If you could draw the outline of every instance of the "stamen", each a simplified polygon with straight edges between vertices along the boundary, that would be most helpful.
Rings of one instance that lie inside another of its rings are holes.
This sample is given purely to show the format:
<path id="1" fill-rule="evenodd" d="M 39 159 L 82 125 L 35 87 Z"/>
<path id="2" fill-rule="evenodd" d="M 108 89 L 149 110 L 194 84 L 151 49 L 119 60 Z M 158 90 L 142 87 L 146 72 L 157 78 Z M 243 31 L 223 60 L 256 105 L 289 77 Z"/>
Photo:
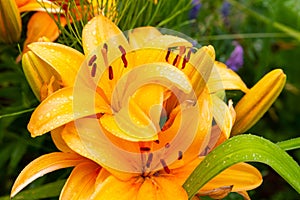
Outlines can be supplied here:
<path id="1" fill-rule="evenodd" d="M 97 65 L 98 64 L 94 63 L 91 70 L 91 76 L 94 77 L 95 77 Z"/>
<path id="2" fill-rule="evenodd" d="M 108 70 L 109 68 L 109 80 L 112 80 L 113 78 L 113 71 L 112 66 L 109 66 Z"/>
<path id="3" fill-rule="evenodd" d="M 157 144 L 159 144 L 161 142 L 158 140 L 153 141 Z"/>
<path id="4" fill-rule="evenodd" d="M 148 158 L 146 163 L 146 167 L 149 168 L 153 158 L 153 153 L 150 153 L 148 156 Z"/>
<path id="5" fill-rule="evenodd" d="M 120 44 L 119 46 L 119 50 L 120 50 L 122 54 L 121 58 L 124 64 L 125 69 L 126 68 L 128 64 L 126 57 L 126 51 Z"/>
<path id="6" fill-rule="evenodd" d="M 182 151 L 178 151 L 178 160 L 181 160 L 183 158 L 183 154 Z"/>
<path id="7" fill-rule="evenodd" d="M 166 62 L 168 62 L 168 59 L 170 55 L 171 51 L 170 47 L 169 49 L 168 47 L 168 51 L 165 58 Z"/>
<path id="8" fill-rule="evenodd" d="M 88 63 L 88 66 L 92 66 L 92 65 L 95 61 L 97 58 L 96 54 L 95 56 L 94 54 L 90 59 Z"/>
<path id="9" fill-rule="evenodd" d="M 163 167 L 165 172 L 169 174 L 171 172 L 166 163 L 164 159 L 160 159 L 160 161 Z"/>

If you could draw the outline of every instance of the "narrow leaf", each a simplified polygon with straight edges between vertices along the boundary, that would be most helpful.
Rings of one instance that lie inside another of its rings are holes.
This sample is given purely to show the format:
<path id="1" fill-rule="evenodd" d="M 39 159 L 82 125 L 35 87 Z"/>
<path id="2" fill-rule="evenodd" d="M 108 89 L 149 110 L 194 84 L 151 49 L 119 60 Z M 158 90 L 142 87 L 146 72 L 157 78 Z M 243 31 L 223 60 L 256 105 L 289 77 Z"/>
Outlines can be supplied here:
<path id="1" fill-rule="evenodd" d="M 258 162 L 266 164 L 270 166 L 292 186 L 296 191 L 300 193 L 300 168 L 296 161 L 285 152 L 282 148 L 268 140 L 254 135 L 238 135 L 240 136 L 235 136 L 223 143 L 207 155 L 206 157 L 198 166 L 186 181 L 183 186 L 191 199 L 198 191 L 202 187 L 215 176 L 227 168 L 239 162 Z"/>

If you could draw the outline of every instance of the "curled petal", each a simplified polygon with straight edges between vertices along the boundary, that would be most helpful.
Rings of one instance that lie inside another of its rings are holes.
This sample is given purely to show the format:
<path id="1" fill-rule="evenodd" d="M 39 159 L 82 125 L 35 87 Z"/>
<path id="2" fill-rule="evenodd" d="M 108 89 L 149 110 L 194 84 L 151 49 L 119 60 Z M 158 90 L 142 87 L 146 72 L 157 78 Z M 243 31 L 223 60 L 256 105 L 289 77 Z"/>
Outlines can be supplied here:
<path id="1" fill-rule="evenodd" d="M 286 76 L 281 69 L 275 69 L 267 74 L 246 93 L 243 97 L 237 104 L 235 107 L 236 115 L 236 121 L 233 127 L 232 135 L 240 134 L 246 131 L 256 123 L 264 114 L 270 107 L 279 95 L 283 88 L 285 84 L 286 80 Z"/>
<path id="2" fill-rule="evenodd" d="M 73 152 L 73 150 L 69 148 L 69 147 L 65 142 L 62 137 L 62 131 L 64 130 L 65 126 L 61 126 L 51 131 L 51 137 L 55 145 L 60 151 L 65 152 Z"/>
<path id="3" fill-rule="evenodd" d="M 214 67 L 212 70 L 211 76 L 209 77 L 208 84 L 211 92 L 213 93 L 221 90 L 240 90 L 244 92 L 246 94 L 249 90 L 245 84 L 239 76 L 235 72 L 230 69 L 224 64 L 220 62 L 216 61 L 215 60 Z"/>
<path id="4" fill-rule="evenodd" d="M 78 51 L 70 47 L 61 44 L 49 42 L 36 42 L 29 45 L 28 44 L 28 48 L 35 54 L 54 69 L 56 70 L 58 74 L 62 77 L 62 82 L 63 86 L 73 86 L 75 81 L 77 77 L 77 73 L 81 65 L 84 60 L 84 55 Z"/>
<path id="5" fill-rule="evenodd" d="M 215 57 L 215 52 L 213 47 L 211 46 L 207 46 L 200 48 L 196 53 L 191 56 L 190 64 L 191 62 L 192 66 L 191 67 L 187 67 L 183 70 L 186 75 L 187 73 L 187 75 L 191 81 L 195 92 L 197 97 L 201 94 L 202 91 L 206 86 L 212 70 Z"/>
<path id="6" fill-rule="evenodd" d="M 47 154 L 40 157 L 31 162 L 31 163 L 24 168 L 17 178 L 12 188 L 11 195 L 13 198 L 16 194 L 30 183 L 36 179 L 50 172 L 60 169 L 75 166 L 80 163 L 86 161 L 86 158 L 79 156 L 78 154 L 70 153 L 55 152 L 53 153 Z"/>
<path id="7" fill-rule="evenodd" d="M 73 91 L 73 87 L 68 87 L 60 90 L 56 92 L 51 95 L 40 104 L 33 113 L 31 117 L 30 121 L 28 125 L 28 129 L 31 133 L 31 136 L 34 137 L 41 135 L 58 127 L 76 119 L 86 116 L 93 115 L 97 113 L 109 113 L 111 112 L 110 108 L 102 97 L 93 91 L 86 89 L 81 91 L 82 97 L 89 96 L 95 96 L 94 109 L 85 109 L 91 105 L 85 105 L 90 103 L 90 101 L 86 101 L 84 98 L 80 99 L 76 99 L 76 110 L 74 110 Z"/>
<path id="8" fill-rule="evenodd" d="M 65 184 L 62 190 L 60 195 L 60 199 L 75 199 L 90 199 L 92 194 L 93 194 L 95 189 L 96 185 L 95 186 L 96 179 L 102 167 L 93 162 L 85 162 L 79 164 L 73 169 L 71 174 Z"/>

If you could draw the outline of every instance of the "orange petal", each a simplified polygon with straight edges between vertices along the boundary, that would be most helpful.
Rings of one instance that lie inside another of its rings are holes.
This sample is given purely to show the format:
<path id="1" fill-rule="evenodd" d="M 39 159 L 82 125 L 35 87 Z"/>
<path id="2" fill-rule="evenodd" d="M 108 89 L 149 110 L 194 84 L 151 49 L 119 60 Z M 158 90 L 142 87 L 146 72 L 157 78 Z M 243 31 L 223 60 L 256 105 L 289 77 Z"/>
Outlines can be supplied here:
<path id="1" fill-rule="evenodd" d="M 152 179 L 145 179 L 145 180 L 141 187 L 139 191 L 137 200 L 149 199 L 158 200 L 171 200 L 175 198 L 179 200 L 187 200 L 188 196 L 186 192 L 178 182 L 175 182 L 171 181 L 164 177 L 155 177 Z"/>
<path id="2" fill-rule="evenodd" d="M 62 132 L 64 128 L 64 126 L 61 126 L 51 131 L 51 137 L 55 145 L 60 151 L 65 152 L 73 152 L 73 150 L 69 148 L 69 147 L 65 142 L 62 137 Z"/>
<path id="3" fill-rule="evenodd" d="M 233 192 L 249 190 L 251 190 L 259 186 L 262 182 L 262 177 L 260 173 L 257 169 L 250 165 L 245 163 L 238 163 L 228 168 L 209 181 L 209 182 L 200 189 L 200 193 L 201 192 L 212 190 L 216 188 L 219 188 L 223 186 L 233 186 L 232 191 Z"/>
<path id="4" fill-rule="evenodd" d="M 24 168 L 17 178 L 12 188 L 11 195 L 11 197 L 15 196 L 16 194 L 30 183 L 36 179 L 50 172 L 60 169 L 74 166 L 82 162 L 86 161 L 86 159 L 82 157 L 77 154 L 69 153 L 55 152 L 53 153 L 47 154 L 40 157 L 31 162 L 31 163 Z"/>
<path id="5" fill-rule="evenodd" d="M 95 186 L 96 179 L 102 167 L 93 162 L 85 162 L 78 165 L 73 169 L 71 174 L 67 180 L 62 190 L 60 195 L 60 199 L 73 199 L 71 200 L 79 199 L 77 200 L 84 199 L 90 199 L 92 194 L 93 194 L 95 189 L 96 185 Z"/>
<path id="6" fill-rule="evenodd" d="M 34 11 L 40 11 L 54 13 L 61 13 L 62 11 L 61 7 L 55 4 L 48 0 L 39 1 L 35 0 L 29 0 L 25 3 L 18 0 L 17 2 L 19 7 L 19 12 Z"/>
<path id="7" fill-rule="evenodd" d="M 88 89 L 82 90 L 82 99 L 76 97 L 76 104 L 74 104 L 73 95 L 73 87 L 68 87 L 57 91 L 44 100 L 36 109 L 33 113 L 31 117 L 30 121 L 28 125 L 28 129 L 31 133 L 31 136 L 34 137 L 41 135 L 58 127 L 76 119 L 86 116 L 92 115 L 98 113 L 111 113 L 110 107 L 106 103 L 101 96 Z M 86 96 L 95 96 L 95 102 L 92 106 L 96 109 L 89 109 L 93 102 L 85 99 Z M 76 107 L 76 109 L 73 108 Z"/>
<path id="8" fill-rule="evenodd" d="M 75 81 L 77 77 L 77 73 L 82 64 L 85 58 L 83 54 L 76 50 L 70 47 L 61 44 L 49 42 L 36 42 L 29 45 L 28 44 L 28 48 L 44 61 L 50 65 L 53 69 L 55 69 L 62 78 L 63 85 L 66 87 L 67 86 L 73 86 Z"/>
<path id="9" fill-rule="evenodd" d="M 136 28 L 129 32 L 129 40 L 130 46 L 134 49 L 140 48 L 144 46 L 147 42 L 157 37 L 162 35 L 156 28 L 148 26 L 149 27 L 142 27 Z"/>
<path id="10" fill-rule="evenodd" d="M 83 47 L 85 55 L 89 55 L 94 49 L 110 39 L 113 39 L 112 43 L 123 46 L 123 48 L 128 49 L 128 44 L 127 40 L 120 29 L 111 21 L 107 18 L 100 14 L 101 15 L 99 15 L 95 17 L 86 24 L 82 32 L 82 39 Z M 111 49 L 109 44 L 108 46 L 109 50 Z"/>
<path id="11" fill-rule="evenodd" d="M 167 143 L 170 143 L 171 146 L 175 145 L 179 150 L 183 152 L 182 158 L 181 160 L 187 163 L 196 158 L 201 152 L 207 144 L 209 139 L 211 126 L 212 122 L 212 101 L 207 89 L 205 89 L 198 99 L 198 104 L 197 104 L 199 112 L 195 113 L 192 109 L 194 109 L 193 107 L 189 109 L 184 110 L 185 113 L 178 113 L 171 127 L 159 134 L 159 144 L 154 143 L 154 148 L 160 148 Z M 193 124 L 190 123 L 191 118 L 193 120 Z M 176 140 L 172 140 L 176 135 Z M 172 141 L 172 143 L 169 142 Z"/>
<path id="12" fill-rule="evenodd" d="M 215 61 L 213 69 L 210 77 L 209 78 L 208 83 L 211 93 L 216 92 L 222 90 L 240 90 L 246 93 L 249 91 L 249 90 L 238 74 L 237 74 L 226 66 L 225 64 L 217 61 Z"/>
<path id="13" fill-rule="evenodd" d="M 215 52 L 213 47 L 211 46 L 205 46 L 201 48 L 194 54 L 193 53 L 190 60 L 191 66 L 187 64 L 187 67 L 183 70 L 185 74 L 189 77 L 192 83 L 195 92 L 197 97 L 200 95 L 204 87 L 206 86 L 212 71 L 215 57 Z"/>
<path id="14" fill-rule="evenodd" d="M 74 123 L 70 123 L 66 125 L 62 133 L 62 137 L 66 143 L 71 149 L 84 157 L 88 158 L 94 161 L 99 164 L 108 171 L 116 176 L 122 180 L 128 180 L 132 177 L 137 175 L 134 174 L 122 172 L 114 169 L 122 169 L 126 164 L 125 171 L 129 169 L 132 171 L 131 167 L 136 167 L 130 165 L 133 163 L 128 162 L 127 156 L 121 156 L 111 148 L 115 145 L 110 143 L 112 141 L 103 140 L 97 129 L 100 127 L 96 127 L 92 119 L 82 119 L 74 125 Z M 85 126 L 80 128 L 79 127 L 81 122 Z M 80 131 L 80 136 L 78 132 L 78 131 Z"/>
<path id="15" fill-rule="evenodd" d="M 122 200 L 136 199 L 137 197 L 138 191 L 141 185 L 141 181 L 138 181 L 138 178 L 133 178 L 128 181 L 122 181 L 113 176 L 109 176 L 104 182 L 97 187 L 95 193 L 92 197 L 92 199 L 105 199 L 109 200 L 110 199 L 115 200 L 113 199 Z"/>
<path id="16" fill-rule="evenodd" d="M 53 41 L 57 39 L 60 33 L 60 32 L 56 23 L 53 18 L 48 13 L 44 12 L 35 12 L 31 17 L 27 25 L 27 37 L 24 43 L 24 47 L 23 52 L 29 51 L 27 45 L 33 42 L 38 42 L 40 38 L 45 37 L 49 39 L 51 41 Z M 62 26 L 66 25 L 66 21 L 64 17 L 61 17 L 60 20 Z"/>

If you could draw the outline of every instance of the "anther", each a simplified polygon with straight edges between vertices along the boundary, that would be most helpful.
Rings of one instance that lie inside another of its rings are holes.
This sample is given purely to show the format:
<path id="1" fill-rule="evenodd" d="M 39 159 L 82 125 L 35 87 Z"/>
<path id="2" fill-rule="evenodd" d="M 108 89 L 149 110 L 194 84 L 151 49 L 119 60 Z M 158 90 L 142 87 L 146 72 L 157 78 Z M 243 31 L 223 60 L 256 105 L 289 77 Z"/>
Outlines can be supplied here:
<path id="1" fill-rule="evenodd" d="M 96 73 L 97 64 L 95 63 L 94 63 L 91 70 L 91 76 L 94 77 L 95 77 Z"/>
<path id="2" fill-rule="evenodd" d="M 149 168 L 151 164 L 153 157 L 153 153 L 150 153 L 148 156 L 147 162 L 146 163 L 146 167 Z"/>
<path id="3" fill-rule="evenodd" d="M 145 152 L 147 152 L 151 150 L 151 148 L 149 147 L 140 147 L 140 151 L 143 152 L 147 151 Z"/>
<path id="4" fill-rule="evenodd" d="M 120 50 L 122 54 L 121 58 L 123 63 L 124 63 L 124 67 L 126 68 L 128 64 L 128 62 L 126 58 L 126 51 L 120 44 L 119 46 L 119 50 Z"/>
<path id="5" fill-rule="evenodd" d="M 168 59 L 170 55 L 171 51 L 171 49 L 169 47 L 165 58 L 166 62 L 168 62 Z"/>
<path id="6" fill-rule="evenodd" d="M 165 172 L 169 174 L 171 172 L 166 163 L 164 159 L 160 159 L 160 161 L 163 167 Z"/>
<path id="7" fill-rule="evenodd" d="M 178 151 L 178 160 L 181 160 L 183 158 L 183 154 L 182 151 Z"/>
<path id="8" fill-rule="evenodd" d="M 179 55 L 176 55 L 176 56 L 172 64 L 173 65 L 175 66 L 179 57 Z"/>
<path id="9" fill-rule="evenodd" d="M 88 66 L 92 66 L 92 65 L 95 61 L 97 58 L 96 54 L 95 56 L 94 54 L 90 59 L 88 63 Z"/>
<path id="10" fill-rule="evenodd" d="M 112 80 L 113 78 L 113 71 L 112 66 L 109 66 L 108 71 L 109 69 L 109 80 Z"/>

